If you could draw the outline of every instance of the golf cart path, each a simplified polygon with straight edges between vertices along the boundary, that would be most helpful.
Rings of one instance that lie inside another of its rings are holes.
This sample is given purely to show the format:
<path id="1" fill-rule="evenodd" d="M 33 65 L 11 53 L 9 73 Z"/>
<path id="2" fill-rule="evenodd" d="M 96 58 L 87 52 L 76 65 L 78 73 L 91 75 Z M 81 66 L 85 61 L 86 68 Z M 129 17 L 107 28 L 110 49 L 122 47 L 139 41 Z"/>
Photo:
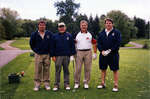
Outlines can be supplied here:
<path id="1" fill-rule="evenodd" d="M 143 46 L 144 45 L 140 44 L 134 42 L 130 42 L 127 44 L 130 44 L 134 46 L 135 47 L 121 47 L 126 49 L 129 48 L 143 48 Z"/>
<path id="2" fill-rule="evenodd" d="M 9 45 L 15 41 L 16 40 L 9 40 L 5 42 L 1 44 L 0 43 L 0 47 L 4 48 L 4 50 L 0 50 L 0 67 L 4 66 L 4 65 L 9 63 L 11 61 L 17 57 L 15 56 L 17 56 L 23 53 L 27 52 L 31 52 L 31 50 L 21 50 L 18 48 L 16 48 Z"/>

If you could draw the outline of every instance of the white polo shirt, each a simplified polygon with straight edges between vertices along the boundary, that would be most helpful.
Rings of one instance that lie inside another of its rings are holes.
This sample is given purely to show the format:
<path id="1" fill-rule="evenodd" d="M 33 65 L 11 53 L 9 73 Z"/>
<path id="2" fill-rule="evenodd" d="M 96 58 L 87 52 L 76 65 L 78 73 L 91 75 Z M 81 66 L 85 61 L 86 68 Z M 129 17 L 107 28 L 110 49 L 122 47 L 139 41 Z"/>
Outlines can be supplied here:
<path id="1" fill-rule="evenodd" d="M 79 32 L 76 37 L 76 42 L 77 40 L 76 46 L 77 50 L 91 49 L 92 49 L 92 37 L 91 33 L 87 32 L 88 33 L 83 33 Z"/>

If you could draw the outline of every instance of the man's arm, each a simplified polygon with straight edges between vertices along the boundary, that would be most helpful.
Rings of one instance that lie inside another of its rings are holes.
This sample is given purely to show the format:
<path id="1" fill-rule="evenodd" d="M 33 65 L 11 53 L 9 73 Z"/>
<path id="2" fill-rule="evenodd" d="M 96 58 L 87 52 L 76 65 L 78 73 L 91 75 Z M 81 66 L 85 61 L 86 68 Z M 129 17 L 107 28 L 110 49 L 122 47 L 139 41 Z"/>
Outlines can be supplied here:
<path id="1" fill-rule="evenodd" d="M 70 43 L 71 51 L 71 55 L 75 55 L 76 54 L 75 43 L 75 42 L 72 36 L 70 34 Z"/>
<path id="2" fill-rule="evenodd" d="M 102 38 L 100 37 L 102 37 L 99 33 L 98 40 L 98 46 L 97 46 L 99 51 L 102 52 L 103 51 L 102 42 Z"/>
<path id="3" fill-rule="evenodd" d="M 97 42 L 94 38 L 92 39 L 93 49 L 94 53 L 97 53 Z"/>
<path id="4" fill-rule="evenodd" d="M 32 50 L 36 53 L 37 53 L 36 48 L 35 49 L 36 44 L 35 33 L 32 33 L 30 38 L 30 42 L 29 43 Z"/>
<path id="5" fill-rule="evenodd" d="M 53 55 L 52 53 L 52 59 L 55 63 L 56 60 L 55 53 L 56 44 L 55 40 L 55 36 L 53 34 L 52 37 L 51 41 L 52 40 L 51 46 Z"/>

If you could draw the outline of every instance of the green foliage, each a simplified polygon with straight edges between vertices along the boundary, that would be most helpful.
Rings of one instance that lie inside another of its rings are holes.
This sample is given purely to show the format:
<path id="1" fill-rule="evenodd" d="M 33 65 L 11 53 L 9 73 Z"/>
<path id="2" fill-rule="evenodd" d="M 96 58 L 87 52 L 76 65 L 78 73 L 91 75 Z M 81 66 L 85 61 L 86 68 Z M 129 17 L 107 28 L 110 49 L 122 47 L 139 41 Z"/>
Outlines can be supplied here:
<path id="1" fill-rule="evenodd" d="M 98 35 L 99 31 L 100 33 L 100 27 L 99 22 L 99 18 L 96 14 L 96 16 L 94 20 L 92 16 L 89 17 L 89 28 L 88 28 L 90 32 L 94 34 L 97 39 Z"/>
<path id="2" fill-rule="evenodd" d="M 3 37 L 3 39 L 12 39 L 13 38 L 15 33 L 17 33 L 17 28 L 19 28 L 18 25 L 17 21 L 18 15 L 18 13 L 16 11 L 12 10 L 11 10 L 8 8 L 0 8 L 0 18 L 1 22 L 0 20 L 1 24 L 1 28 L 4 28 L 2 33 Z M 4 34 L 5 32 L 5 36 Z"/>
<path id="3" fill-rule="evenodd" d="M 5 30 L 5 29 L 1 22 L 1 18 L 0 21 L 0 40 L 4 39 L 5 37 L 6 39 Z"/>
<path id="4" fill-rule="evenodd" d="M 148 21 L 146 25 L 146 29 L 145 31 L 146 35 L 145 33 L 145 38 L 150 39 L 150 21 Z"/>
<path id="5" fill-rule="evenodd" d="M 55 2 L 54 6 L 56 7 L 57 11 L 57 13 L 56 14 L 60 16 L 60 21 L 62 21 L 66 23 L 67 24 L 73 22 L 73 18 L 77 15 L 77 11 L 80 6 L 81 5 L 77 3 L 76 4 L 74 0 L 67 0 L 63 1 L 59 1 Z"/>
<path id="6" fill-rule="evenodd" d="M 137 37 L 140 38 L 145 38 L 146 34 L 146 24 L 145 20 L 142 20 L 144 19 L 134 17 L 135 26 L 138 28 Z"/>
<path id="7" fill-rule="evenodd" d="M 24 34 L 21 36 L 28 37 L 32 34 L 31 33 L 37 30 L 37 21 L 29 20 L 23 20 L 25 21 L 22 23 L 21 27 L 23 30 L 22 34 Z"/>

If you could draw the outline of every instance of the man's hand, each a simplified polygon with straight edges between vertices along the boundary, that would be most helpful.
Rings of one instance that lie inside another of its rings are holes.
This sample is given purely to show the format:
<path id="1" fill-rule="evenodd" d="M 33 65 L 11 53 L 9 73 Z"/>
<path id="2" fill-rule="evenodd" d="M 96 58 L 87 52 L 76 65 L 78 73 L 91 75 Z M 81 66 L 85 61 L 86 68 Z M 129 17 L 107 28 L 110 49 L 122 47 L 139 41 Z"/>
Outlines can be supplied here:
<path id="1" fill-rule="evenodd" d="M 106 56 L 106 54 L 104 50 L 102 52 L 103 57 L 104 56 Z"/>
<path id="2" fill-rule="evenodd" d="M 52 59 L 55 63 L 56 60 L 56 57 L 54 56 L 53 55 Z"/>
<path id="3" fill-rule="evenodd" d="M 102 51 L 102 54 L 103 56 L 107 56 L 109 53 L 110 55 L 111 49 L 109 49 L 105 51 Z"/>
<path id="4" fill-rule="evenodd" d="M 70 61 L 74 61 L 74 56 L 70 56 Z"/>
<path id="5" fill-rule="evenodd" d="M 95 52 L 92 56 L 92 57 L 94 60 L 97 59 L 97 54 Z"/>

